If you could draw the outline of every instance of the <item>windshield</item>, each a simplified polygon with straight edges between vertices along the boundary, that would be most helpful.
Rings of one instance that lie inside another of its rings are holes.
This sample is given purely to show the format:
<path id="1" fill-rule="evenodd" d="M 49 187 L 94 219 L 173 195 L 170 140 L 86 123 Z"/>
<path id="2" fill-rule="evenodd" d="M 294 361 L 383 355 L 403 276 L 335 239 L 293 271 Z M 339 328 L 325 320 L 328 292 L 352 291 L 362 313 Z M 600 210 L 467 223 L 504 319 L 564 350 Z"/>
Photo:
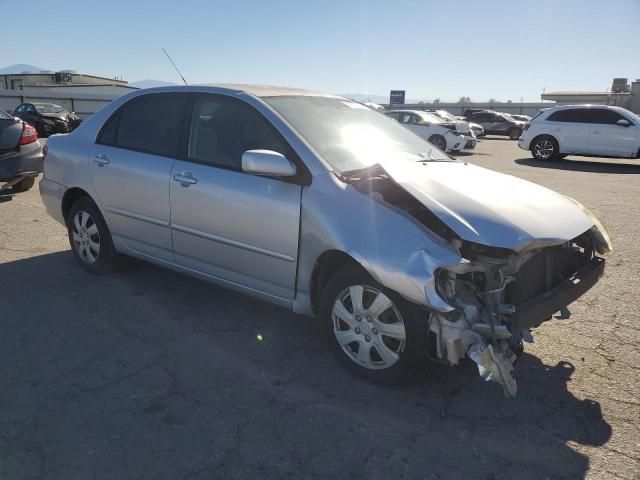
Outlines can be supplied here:
<path id="1" fill-rule="evenodd" d="M 434 113 L 428 112 L 420 112 L 420 115 L 425 121 L 433 123 L 444 123 L 444 119 Z"/>
<path id="2" fill-rule="evenodd" d="M 4 110 L 0 109 L 0 119 L 9 119 L 14 118 L 6 112 Z"/>
<path id="3" fill-rule="evenodd" d="M 60 106 L 53 104 L 34 104 L 34 105 L 36 109 L 39 113 L 61 113 L 65 112 L 65 109 Z"/>
<path id="4" fill-rule="evenodd" d="M 628 110 L 624 109 L 624 111 L 618 113 L 623 113 L 623 114 L 628 116 L 632 118 L 636 123 L 636 124 L 640 125 L 640 116 Z"/>
<path id="5" fill-rule="evenodd" d="M 392 119 L 361 104 L 343 99 L 335 98 L 304 96 L 277 96 L 263 99 L 282 115 L 303 138 L 339 173 L 365 168 L 375 164 L 391 161 L 451 161 L 451 158 Z"/>
<path id="6" fill-rule="evenodd" d="M 457 118 L 449 112 L 444 110 L 439 110 L 435 112 L 437 113 L 436 114 L 443 119 L 450 121 L 457 121 Z"/>

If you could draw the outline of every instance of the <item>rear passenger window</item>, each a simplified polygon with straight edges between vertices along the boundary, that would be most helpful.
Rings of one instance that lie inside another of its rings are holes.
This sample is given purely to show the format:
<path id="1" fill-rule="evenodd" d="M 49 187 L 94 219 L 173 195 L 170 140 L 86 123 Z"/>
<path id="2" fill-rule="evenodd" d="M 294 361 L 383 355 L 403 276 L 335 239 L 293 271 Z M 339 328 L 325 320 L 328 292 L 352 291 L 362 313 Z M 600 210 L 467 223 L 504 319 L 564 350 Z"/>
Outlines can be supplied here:
<path id="1" fill-rule="evenodd" d="M 288 145 L 263 116 L 252 107 L 243 102 L 227 97 L 212 95 L 207 95 L 199 98 L 195 103 L 191 120 L 188 149 L 188 159 L 215 166 L 237 170 L 241 170 L 243 153 L 248 150 L 263 149 L 275 151 L 290 157 Z"/>
<path id="2" fill-rule="evenodd" d="M 127 104 L 110 118 L 101 133 L 98 143 L 115 146 L 121 148 L 169 157 L 178 157 L 179 143 L 188 96 L 183 94 L 150 94 L 138 98 Z"/>
<path id="3" fill-rule="evenodd" d="M 613 110 L 598 108 L 592 108 L 587 110 L 586 111 L 586 118 L 588 123 L 603 124 L 616 124 L 620 120 L 624 118 Z"/>

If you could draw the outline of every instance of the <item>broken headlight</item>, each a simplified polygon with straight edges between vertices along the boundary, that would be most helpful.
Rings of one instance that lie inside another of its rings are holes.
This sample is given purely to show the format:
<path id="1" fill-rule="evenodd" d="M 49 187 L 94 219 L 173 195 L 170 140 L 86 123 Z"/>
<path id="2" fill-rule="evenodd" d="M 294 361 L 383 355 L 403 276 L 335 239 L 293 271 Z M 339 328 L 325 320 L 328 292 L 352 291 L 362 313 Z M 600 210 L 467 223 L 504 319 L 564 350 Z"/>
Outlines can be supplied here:
<path id="1" fill-rule="evenodd" d="M 609 253 L 613 250 L 613 247 L 609 236 L 603 226 L 594 214 L 578 201 L 568 196 L 564 196 L 568 199 L 575 203 L 588 218 L 592 221 L 594 225 L 590 231 L 594 238 L 598 253 L 604 254 Z"/>

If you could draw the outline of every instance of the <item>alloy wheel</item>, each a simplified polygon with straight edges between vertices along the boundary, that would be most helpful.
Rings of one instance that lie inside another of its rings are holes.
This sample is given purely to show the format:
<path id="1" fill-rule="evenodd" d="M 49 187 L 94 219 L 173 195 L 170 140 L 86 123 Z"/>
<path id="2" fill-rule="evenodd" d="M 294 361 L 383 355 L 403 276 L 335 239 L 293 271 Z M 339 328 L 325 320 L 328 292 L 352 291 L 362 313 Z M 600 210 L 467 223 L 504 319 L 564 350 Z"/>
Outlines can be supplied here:
<path id="1" fill-rule="evenodd" d="M 534 153 L 537 159 L 548 160 L 553 155 L 554 151 L 554 145 L 549 139 L 543 139 L 536 142 L 534 146 Z"/>
<path id="2" fill-rule="evenodd" d="M 403 319 L 399 311 L 392 301 L 382 292 L 370 286 L 358 285 L 352 285 L 341 292 L 335 300 L 332 311 L 333 330 L 336 340 L 344 352 L 354 363 L 367 369 L 376 370 L 386 369 L 394 365 L 398 360 L 406 345 L 406 331 Z"/>
<path id="3" fill-rule="evenodd" d="M 78 210 L 73 218 L 72 233 L 73 242 L 75 249 L 82 261 L 89 264 L 94 263 L 98 258 L 100 251 L 100 236 L 96 222 L 89 213 L 83 210 Z"/>

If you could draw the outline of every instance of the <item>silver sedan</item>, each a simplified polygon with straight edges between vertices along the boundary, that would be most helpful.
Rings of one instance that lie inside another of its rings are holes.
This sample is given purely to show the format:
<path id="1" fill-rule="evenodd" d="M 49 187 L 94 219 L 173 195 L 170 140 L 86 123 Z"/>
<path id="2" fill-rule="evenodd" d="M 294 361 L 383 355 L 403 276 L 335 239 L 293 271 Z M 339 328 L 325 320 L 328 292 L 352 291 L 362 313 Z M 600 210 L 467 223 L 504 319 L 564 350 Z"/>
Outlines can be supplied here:
<path id="1" fill-rule="evenodd" d="M 98 275 L 115 269 L 123 256 L 133 256 L 231 288 L 316 318 L 330 331 L 337 354 L 356 372 L 376 381 L 393 382 L 404 379 L 427 357 L 455 366 L 466 354 L 478 364 L 479 374 L 502 385 L 506 395 L 516 394 L 513 364 L 533 328 L 592 288 L 602 274 L 605 254 L 611 249 L 606 232 L 592 214 L 578 202 L 534 184 L 461 162 L 437 149 L 391 119 L 356 102 L 326 94 L 264 86 L 179 86 L 138 91 L 115 100 L 69 134 L 50 137 L 40 189 L 48 213 L 68 228 L 70 245 L 81 268 Z"/>

